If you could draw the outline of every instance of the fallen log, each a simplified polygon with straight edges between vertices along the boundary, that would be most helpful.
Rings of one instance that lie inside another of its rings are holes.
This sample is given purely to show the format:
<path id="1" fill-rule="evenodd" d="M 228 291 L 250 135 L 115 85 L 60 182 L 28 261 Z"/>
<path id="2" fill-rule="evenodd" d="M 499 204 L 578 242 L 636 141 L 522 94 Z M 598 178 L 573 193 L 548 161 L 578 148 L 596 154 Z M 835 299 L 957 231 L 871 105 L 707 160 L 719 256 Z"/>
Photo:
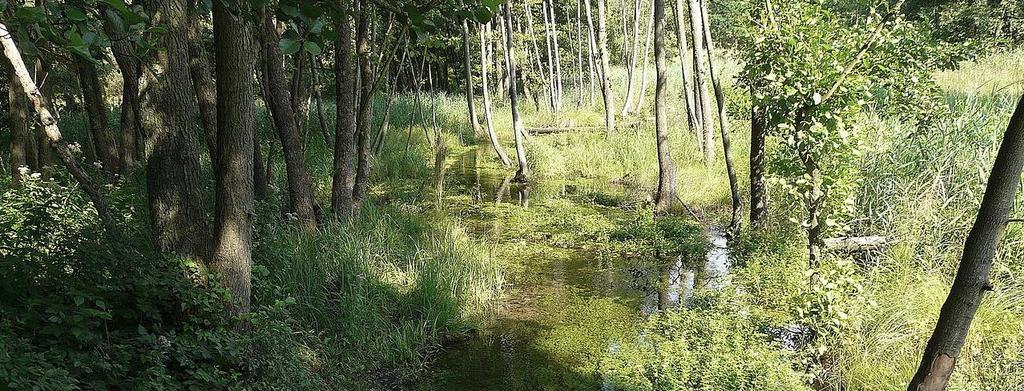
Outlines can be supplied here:
<path id="1" fill-rule="evenodd" d="M 592 126 L 583 126 L 579 127 L 527 127 L 523 129 L 530 134 L 550 134 L 570 132 L 577 131 L 597 131 L 606 129 L 602 126 L 600 127 Z"/>
<path id="2" fill-rule="evenodd" d="M 837 251 L 858 252 L 879 250 L 884 248 L 893 243 L 887 237 L 879 236 L 866 236 L 862 237 L 844 237 L 828 238 L 824 239 L 825 249 Z"/>

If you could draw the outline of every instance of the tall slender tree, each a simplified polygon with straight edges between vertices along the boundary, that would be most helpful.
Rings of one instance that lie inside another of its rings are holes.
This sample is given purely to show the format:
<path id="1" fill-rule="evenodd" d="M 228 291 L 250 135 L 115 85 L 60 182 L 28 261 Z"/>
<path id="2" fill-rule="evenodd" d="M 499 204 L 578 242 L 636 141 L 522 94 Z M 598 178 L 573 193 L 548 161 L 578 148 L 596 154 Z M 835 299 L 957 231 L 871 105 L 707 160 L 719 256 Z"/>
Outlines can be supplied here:
<path id="1" fill-rule="evenodd" d="M 732 236 L 738 235 L 742 222 L 742 199 L 740 194 L 736 171 L 731 157 L 729 131 L 729 121 L 726 109 L 725 96 L 712 54 L 714 49 L 706 0 L 699 0 L 701 7 L 703 35 L 708 56 L 708 69 L 715 93 L 718 111 L 720 133 L 723 149 L 723 155 L 730 187 L 732 210 L 730 224 L 727 230 Z"/>
<path id="2" fill-rule="evenodd" d="M 75 56 L 75 64 L 83 99 L 85 106 L 90 133 L 97 160 L 102 164 L 104 171 L 111 173 L 120 173 L 120 160 L 116 143 L 107 126 L 107 110 L 103 85 L 100 80 L 99 71 L 94 64 L 78 56 Z"/>
<path id="3" fill-rule="evenodd" d="M 657 192 L 655 198 L 655 213 L 664 213 L 668 211 L 675 199 L 676 173 L 676 167 L 671 155 L 666 107 L 666 90 L 667 84 L 665 42 L 665 0 L 654 0 L 653 20 L 654 26 L 654 46 L 656 69 L 656 89 L 654 106 L 655 116 L 655 131 L 659 171 L 659 178 Z"/>
<path id="4" fill-rule="evenodd" d="M 705 164 L 710 166 L 715 159 L 714 136 L 714 126 L 712 122 L 711 103 L 708 94 L 706 69 L 704 64 L 706 63 L 705 56 L 707 52 L 703 32 L 704 28 L 700 0 L 689 0 L 691 35 L 693 47 L 695 89 L 695 102 L 700 113 L 697 117 L 700 121 Z"/>
<path id="5" fill-rule="evenodd" d="M 334 75 L 336 83 L 336 91 L 337 103 L 334 148 L 331 206 L 335 216 L 344 219 L 351 218 L 352 208 L 352 193 L 354 184 L 355 156 L 355 99 L 356 73 L 355 69 L 353 27 L 351 16 L 354 10 L 353 0 L 341 0 L 341 8 L 336 28 Z"/>
<path id="6" fill-rule="evenodd" d="M 264 7 L 261 11 L 262 16 L 259 30 L 264 72 L 264 81 L 267 85 L 267 104 L 284 153 L 290 208 L 301 228 L 306 231 L 314 231 L 317 227 L 317 208 L 312 191 L 312 183 L 306 166 L 298 123 L 286 77 L 283 62 L 284 57 L 279 44 L 280 40 L 270 8 Z"/>
<path id="7" fill-rule="evenodd" d="M 230 9 L 226 2 L 214 1 L 213 6 L 217 106 L 217 139 L 215 231 L 214 237 L 212 270 L 221 274 L 224 285 L 233 293 L 235 304 L 232 309 L 235 314 L 248 312 L 250 305 L 251 277 L 251 238 L 254 210 L 253 190 L 254 104 L 255 43 L 251 32 L 255 27 L 248 23 L 250 12 L 247 2 L 235 2 L 236 9 Z"/>
<path id="8" fill-rule="evenodd" d="M 474 98 L 474 94 L 472 70 L 472 61 L 471 57 L 469 24 L 468 19 L 462 19 L 462 34 L 464 74 L 464 82 L 469 120 L 469 122 L 475 134 L 478 134 L 482 131 L 478 120 Z M 464 6 L 464 2 L 459 3 Z"/>
<path id="9" fill-rule="evenodd" d="M 503 166 L 511 166 L 511 161 L 501 145 L 494 126 L 493 121 L 492 104 L 489 90 L 488 73 L 488 65 L 492 54 L 488 49 L 488 45 L 485 44 L 485 28 L 480 28 L 479 33 L 481 52 L 481 66 L 482 84 L 483 100 L 486 130 L 491 145 Z M 490 22 L 488 22 L 486 30 L 490 30 Z"/>
<path id="10" fill-rule="evenodd" d="M 31 153 L 33 143 L 29 127 L 29 102 L 15 74 L 11 71 L 12 75 L 9 79 L 8 92 L 8 98 L 9 109 L 6 123 L 10 126 L 10 163 L 12 185 L 18 186 L 23 179 L 21 171 L 23 167 L 30 167 Z"/>
<path id="11" fill-rule="evenodd" d="M 516 152 L 518 168 L 514 179 L 520 182 L 525 182 L 529 180 L 531 175 L 531 171 L 527 159 L 525 149 L 525 132 L 518 108 L 518 98 L 516 78 L 517 67 L 515 58 L 513 37 L 509 34 L 505 34 L 506 47 L 505 54 L 508 65 L 508 72 L 511 81 L 509 85 L 510 111 L 512 115 L 513 131 L 516 148 Z M 506 0 L 503 18 L 508 30 L 511 31 L 512 19 L 512 4 L 511 0 Z"/>
<path id="12" fill-rule="evenodd" d="M 689 130 L 698 135 L 699 139 L 703 136 L 698 129 L 702 129 L 697 120 L 697 109 L 694 102 L 693 77 L 691 72 L 692 62 L 692 56 L 688 56 L 689 51 L 686 36 L 684 18 L 683 14 L 684 10 L 683 0 L 675 0 L 674 7 L 676 33 L 680 66 L 681 68 L 683 94 L 687 112 L 687 121 Z"/>
<path id="13" fill-rule="evenodd" d="M 596 0 L 598 7 L 598 11 L 597 46 L 600 57 L 600 73 L 602 96 L 604 104 L 605 123 L 608 134 L 615 134 L 615 117 L 614 108 L 615 104 L 610 79 L 610 71 L 606 17 L 606 0 Z M 587 8 L 589 13 L 589 0 L 584 0 L 588 2 Z"/>

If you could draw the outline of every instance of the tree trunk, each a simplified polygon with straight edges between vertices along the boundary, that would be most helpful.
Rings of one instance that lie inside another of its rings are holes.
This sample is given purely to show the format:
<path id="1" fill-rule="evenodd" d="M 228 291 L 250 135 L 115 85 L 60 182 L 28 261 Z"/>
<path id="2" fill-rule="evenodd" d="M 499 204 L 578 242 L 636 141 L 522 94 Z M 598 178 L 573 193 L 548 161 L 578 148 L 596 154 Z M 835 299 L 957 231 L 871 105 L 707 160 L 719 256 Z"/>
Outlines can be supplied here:
<path id="1" fill-rule="evenodd" d="M 260 31 L 265 73 L 265 82 L 269 91 L 267 104 L 280 140 L 284 154 L 291 211 L 295 216 L 300 227 L 307 232 L 315 231 L 317 227 L 316 207 L 312 192 L 311 180 L 305 164 L 301 139 L 283 65 L 283 55 L 278 44 L 279 38 L 270 10 L 262 9 L 262 24 Z"/>
<path id="2" fill-rule="evenodd" d="M 211 162 L 216 162 L 216 150 L 217 128 L 216 124 L 217 108 L 216 84 L 213 78 L 208 56 L 201 39 L 200 26 L 201 16 L 194 12 L 190 12 L 191 23 L 189 21 L 189 68 L 193 83 L 193 88 L 202 122 L 206 146 Z M 197 7 L 190 7 L 191 11 Z"/>
<path id="3" fill-rule="evenodd" d="M 1024 96 L 1018 103 L 1006 131 L 995 161 L 976 220 L 966 240 L 959 267 L 950 292 L 941 310 L 935 330 L 929 340 L 920 365 L 908 387 L 908 391 L 939 391 L 945 389 L 968 333 L 969 328 L 986 292 L 993 289 L 989 279 L 994 257 L 1012 211 L 1024 161 Z"/>
<path id="4" fill-rule="evenodd" d="M 193 109 L 195 101 L 188 66 L 187 20 L 186 16 L 187 0 L 153 2 L 153 23 L 166 29 L 160 44 L 165 49 L 157 52 L 154 65 L 163 72 L 160 76 L 147 71 L 147 92 L 142 101 L 142 122 L 149 135 L 145 154 L 146 180 L 155 246 L 162 251 L 209 260 L 209 234 L 202 191 Z"/>
<path id="5" fill-rule="evenodd" d="M 736 237 L 739 233 L 742 222 L 742 203 L 737 176 L 731 156 L 728 120 L 725 97 L 719 76 L 712 55 L 714 48 L 713 40 L 711 34 L 706 0 L 700 0 L 703 26 L 703 34 L 708 55 L 708 67 L 716 98 L 718 111 L 719 125 L 725 163 L 730 186 L 732 206 L 732 211 L 730 224 L 727 230 L 732 237 Z"/>
<path id="6" fill-rule="evenodd" d="M 688 129 L 695 134 L 701 139 L 702 134 L 699 129 L 702 129 L 696 118 L 697 110 L 694 99 L 691 70 L 686 64 L 692 64 L 692 57 L 686 55 L 689 51 L 686 37 L 683 10 L 683 0 L 675 0 L 675 5 L 674 9 L 676 28 L 676 35 L 678 44 L 679 58 L 681 69 L 683 94 L 686 106 L 687 112 Z"/>
<path id="7" fill-rule="evenodd" d="M 558 26 L 555 12 L 555 8 L 552 0 L 548 0 L 548 9 L 550 13 L 550 19 L 552 42 L 553 58 L 555 66 L 554 70 L 555 74 L 555 89 L 557 97 L 557 110 L 562 110 L 564 103 L 564 92 L 563 75 L 561 67 L 560 56 L 561 51 L 559 41 Z"/>
<path id="8" fill-rule="evenodd" d="M 666 107 L 665 106 L 667 81 L 666 68 L 665 39 L 665 0 L 654 0 L 654 45 L 656 68 L 655 118 L 656 138 L 659 172 L 659 178 L 658 187 L 655 199 L 655 213 L 664 213 L 668 211 L 675 199 L 676 171 L 675 164 L 672 158 L 670 149 Z"/>
<path id="9" fill-rule="evenodd" d="M 472 74 L 471 64 L 470 37 L 468 20 L 463 18 L 462 25 L 464 76 L 464 82 L 470 126 L 475 134 L 479 134 L 482 130 L 478 121 L 474 99 L 474 94 Z"/>
<path id="10" fill-rule="evenodd" d="M 56 119 L 51 113 L 43 96 L 32 79 L 29 72 L 13 39 L 13 35 L 4 24 L 0 23 L 0 44 L 3 48 L 3 53 L 12 66 L 11 78 L 19 83 L 21 88 L 32 104 L 40 120 L 50 144 L 71 175 L 80 185 L 91 201 L 106 229 L 108 236 L 112 238 L 116 237 L 116 226 L 106 197 L 88 174 L 79 166 L 71 152 L 58 127 Z"/>
<path id="11" fill-rule="evenodd" d="M 116 144 L 107 127 L 107 110 L 104 99 L 104 90 L 95 65 L 75 55 L 75 62 L 86 110 L 90 132 L 96 153 L 96 157 L 103 166 L 103 170 L 109 173 L 119 173 L 120 160 L 117 151 Z"/>
<path id="12" fill-rule="evenodd" d="M 351 14 L 354 8 L 352 0 L 342 0 L 341 24 L 335 28 L 337 32 L 334 72 L 335 72 L 337 105 L 334 151 L 331 206 L 336 217 L 347 220 L 352 217 L 352 195 L 355 173 L 355 134 L 356 130 L 355 115 L 355 85 L 356 73 L 355 69 L 353 29 Z"/>
<path id="13" fill-rule="evenodd" d="M 583 103 L 584 84 L 583 39 L 582 2 L 581 0 L 577 0 L 576 30 L 577 66 L 577 80 L 576 89 L 577 95 L 576 108 L 579 109 Z"/>
<path id="14" fill-rule="evenodd" d="M 263 157 L 261 149 L 261 144 L 259 139 L 254 132 L 253 145 L 253 173 L 254 201 L 263 201 L 267 199 L 268 193 L 268 178 L 265 174 L 265 170 Z M 215 160 L 212 164 L 216 164 Z"/>
<path id="15" fill-rule="evenodd" d="M 547 0 L 542 0 L 542 12 L 544 27 L 545 40 L 547 52 L 547 60 L 548 86 L 550 99 L 553 111 L 559 111 L 561 107 L 560 100 L 556 83 L 557 77 L 555 69 L 555 53 L 552 40 L 552 34 L 549 19 L 548 5 Z"/>
<path id="16" fill-rule="evenodd" d="M 370 45 L 369 30 L 371 9 L 367 0 L 359 0 L 359 18 L 356 33 L 356 50 L 360 79 L 359 104 L 356 119 L 357 150 L 356 173 L 353 190 L 353 215 L 358 216 L 367 193 L 369 184 L 369 152 L 368 141 L 370 128 L 372 121 L 372 115 L 374 88 L 374 77 L 373 70 L 370 65 Z"/>
<path id="17" fill-rule="evenodd" d="M 629 58 L 627 64 L 627 88 L 623 106 L 619 115 L 627 115 L 633 111 L 633 104 L 636 86 L 634 82 L 638 59 L 639 49 L 641 10 L 641 0 L 636 0 L 634 5 L 633 26 L 629 50 Z"/>
<path id="18" fill-rule="evenodd" d="M 250 31 L 256 26 L 247 25 L 247 18 L 236 14 L 227 8 L 224 2 L 213 2 L 217 108 L 217 131 L 216 196 L 214 254 L 211 268 L 222 276 L 222 282 L 233 294 L 236 303 L 232 310 L 234 314 L 249 312 L 251 283 L 251 237 L 254 211 L 253 186 L 254 128 L 253 124 L 254 104 L 255 43 Z M 248 15 L 248 7 L 246 2 L 239 2 L 237 6 L 242 8 L 237 14 Z"/>
<path id="19" fill-rule="evenodd" d="M 511 162 L 508 156 L 502 147 L 493 124 L 493 116 L 491 99 L 488 84 L 488 74 L 487 65 L 490 61 L 490 55 L 486 49 L 484 29 L 480 29 L 479 34 L 481 45 L 481 52 L 482 64 L 481 71 L 482 79 L 483 99 L 486 131 L 491 144 L 503 166 L 511 166 Z M 487 30 L 490 30 L 489 23 Z"/>
<path id="20" fill-rule="evenodd" d="M 524 143 L 524 134 L 523 125 L 518 108 L 518 100 L 516 84 L 516 64 L 513 39 L 510 34 L 505 34 L 507 63 L 509 64 L 508 73 L 512 82 L 509 85 L 510 108 L 512 116 L 514 140 L 515 140 L 518 169 L 516 173 L 516 180 L 520 182 L 525 182 L 529 180 L 531 173 L 527 160 Z M 506 0 L 505 8 L 504 20 L 510 31 L 511 24 L 512 4 L 511 0 Z"/>
<path id="21" fill-rule="evenodd" d="M 759 102 L 752 101 L 751 110 L 751 129 L 749 163 L 750 185 L 750 223 L 752 227 L 757 228 L 762 226 L 767 215 L 768 201 L 767 196 L 765 154 L 766 119 L 762 110 L 759 106 Z"/>
<path id="22" fill-rule="evenodd" d="M 590 4 L 589 0 L 582 0 L 587 22 L 588 40 L 588 54 L 587 58 L 589 93 L 589 104 L 591 108 L 594 106 L 595 96 L 595 79 L 598 77 L 599 73 L 595 64 L 598 60 L 597 55 L 595 31 L 591 14 Z"/>
<path id="23" fill-rule="evenodd" d="M 12 185 L 16 187 L 23 181 L 21 167 L 29 167 L 30 153 L 33 143 L 29 127 L 29 102 L 15 74 L 11 72 L 8 89 L 9 103 L 9 109 L 8 122 L 10 126 L 10 162 Z"/>
<path id="24" fill-rule="evenodd" d="M 602 95 L 604 106 L 606 127 L 609 134 L 615 134 L 615 128 L 614 98 L 610 82 L 610 71 L 606 17 L 606 0 L 596 0 L 598 4 L 598 16 L 597 45 L 600 56 L 600 72 Z M 584 0 L 588 2 L 588 12 L 589 10 L 589 0 Z"/>
<path id="25" fill-rule="evenodd" d="M 706 50 L 703 35 L 702 7 L 699 0 L 689 0 L 689 4 L 691 23 L 691 36 L 693 43 L 694 71 L 696 92 L 695 98 L 700 112 L 699 116 L 701 128 L 705 165 L 710 166 L 714 161 L 715 157 L 714 138 L 710 99 L 707 92 L 707 78 L 704 67 Z"/>
<path id="26" fill-rule="evenodd" d="M 648 56 L 650 52 L 652 36 L 653 36 L 653 27 L 652 29 L 653 18 L 648 19 L 647 31 L 643 53 L 641 57 L 642 66 L 641 71 L 641 80 L 638 91 L 638 97 L 637 102 L 634 108 L 634 111 L 643 111 L 646 94 L 646 87 L 648 80 L 648 71 L 649 65 Z"/>
<path id="27" fill-rule="evenodd" d="M 141 71 L 141 63 L 136 56 L 134 44 L 127 38 L 127 33 L 115 23 L 107 18 L 104 18 L 104 29 L 111 38 L 111 49 L 123 80 L 122 96 L 120 114 L 121 147 L 120 151 L 121 167 L 126 171 L 136 166 L 136 152 L 137 146 L 136 136 L 141 126 L 140 116 L 141 109 L 139 100 Z M 101 7 L 104 11 L 108 7 Z"/>
<path id="28" fill-rule="evenodd" d="M 528 2 L 525 7 L 527 29 L 534 53 L 534 58 L 536 62 L 537 72 L 548 92 L 548 101 L 550 109 L 554 112 L 555 106 L 554 96 L 552 88 L 551 80 L 545 72 L 538 45 L 536 41 L 536 34 L 532 14 L 532 7 Z M 550 58 L 550 46 L 548 46 L 548 58 Z M 545 38 L 548 36 L 545 33 Z"/>

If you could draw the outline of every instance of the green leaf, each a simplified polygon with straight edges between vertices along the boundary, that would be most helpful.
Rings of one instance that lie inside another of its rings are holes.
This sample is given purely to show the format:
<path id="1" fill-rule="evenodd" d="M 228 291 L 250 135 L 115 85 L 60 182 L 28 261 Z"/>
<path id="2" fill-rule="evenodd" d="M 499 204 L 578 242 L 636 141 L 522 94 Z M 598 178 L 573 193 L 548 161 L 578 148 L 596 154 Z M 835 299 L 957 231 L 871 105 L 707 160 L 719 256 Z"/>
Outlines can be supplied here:
<path id="1" fill-rule="evenodd" d="M 285 55 L 293 54 L 299 51 L 302 47 L 301 41 L 293 39 L 284 38 L 280 40 L 278 47 L 282 50 Z"/>
<path id="2" fill-rule="evenodd" d="M 70 7 L 66 10 L 65 14 L 67 18 L 73 21 L 80 22 L 86 20 L 86 14 L 81 10 L 74 7 Z"/>
<path id="3" fill-rule="evenodd" d="M 310 54 L 315 56 L 320 54 L 322 51 L 321 47 L 317 43 L 310 41 L 306 41 L 303 45 L 303 50 Z"/>

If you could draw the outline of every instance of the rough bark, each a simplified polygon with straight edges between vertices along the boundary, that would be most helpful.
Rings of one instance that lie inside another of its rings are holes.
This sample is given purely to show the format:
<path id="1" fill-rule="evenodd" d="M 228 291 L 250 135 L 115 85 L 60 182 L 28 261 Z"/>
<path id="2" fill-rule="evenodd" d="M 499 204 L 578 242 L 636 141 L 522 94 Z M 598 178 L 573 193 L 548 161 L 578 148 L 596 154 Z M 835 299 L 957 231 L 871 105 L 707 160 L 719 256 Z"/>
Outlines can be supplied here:
<path id="1" fill-rule="evenodd" d="M 598 4 L 598 13 L 597 46 L 600 57 L 600 73 L 602 96 L 604 104 L 605 123 L 609 134 L 615 134 L 615 127 L 614 98 L 610 82 L 610 71 L 606 17 L 606 0 L 596 0 Z M 589 12 L 589 0 L 585 0 L 588 4 L 587 8 Z"/>
<path id="2" fill-rule="evenodd" d="M 75 55 L 75 63 L 86 111 L 90 133 L 96 153 L 96 157 L 103 166 L 103 170 L 109 173 L 120 173 L 120 160 L 117 151 L 117 146 L 107 127 L 107 110 L 104 98 L 104 89 L 99 77 L 99 73 L 95 65 Z"/>
<path id="3" fill-rule="evenodd" d="M 190 12 L 191 20 L 188 24 L 189 52 L 189 68 L 193 83 L 194 93 L 197 99 L 198 109 L 201 119 L 204 132 L 204 139 L 211 162 L 215 162 L 217 148 L 216 144 L 217 132 L 216 122 L 217 114 L 216 82 L 213 78 L 209 58 L 201 39 L 201 28 L 200 23 L 202 18 L 194 12 Z"/>
<path id="4" fill-rule="evenodd" d="M 356 119 L 356 170 L 353 188 L 353 215 L 358 216 L 368 191 L 369 183 L 369 134 L 372 121 L 372 115 L 375 78 L 370 62 L 370 15 L 371 9 L 367 0 L 359 0 L 359 18 L 356 33 L 356 49 L 358 72 L 360 77 L 359 94 L 359 102 Z"/>
<path id="5" fill-rule="evenodd" d="M 702 8 L 700 0 L 689 0 L 691 27 L 691 36 L 693 43 L 694 73 L 695 83 L 695 102 L 700 112 L 699 116 L 701 128 L 705 164 L 709 166 L 713 163 L 716 155 L 714 145 L 714 127 L 712 123 L 711 104 L 708 94 L 707 81 L 704 64 L 706 50 L 703 35 L 703 29 Z"/>
<path id="6" fill-rule="evenodd" d="M 942 307 L 936 327 L 929 340 L 919 367 L 908 387 L 908 391 L 939 391 L 945 389 L 976 313 L 986 292 L 993 289 L 989 280 L 995 254 L 1002 238 L 1012 210 L 1024 162 L 1024 96 L 1022 96 L 1009 123 L 999 150 L 974 224 L 966 240 L 959 267 L 950 292 Z"/>
<path id="7" fill-rule="evenodd" d="M 723 148 L 723 156 L 729 181 L 732 206 L 732 210 L 730 224 L 727 229 L 727 233 L 733 237 L 739 234 L 742 222 L 742 203 L 736 171 L 731 157 L 729 131 L 729 123 L 726 107 L 725 96 L 712 54 L 714 49 L 713 40 L 711 34 L 706 0 L 699 0 L 701 5 L 703 35 L 708 56 L 708 68 L 715 94 L 718 112 L 720 134 Z"/>
<path id="8" fill-rule="evenodd" d="M 765 177 L 766 171 L 765 149 L 766 127 L 766 119 L 762 110 L 759 106 L 760 102 L 752 102 L 751 113 L 751 128 L 749 162 L 750 188 L 750 225 L 756 229 L 764 224 L 768 208 L 767 182 Z"/>
<path id="9" fill-rule="evenodd" d="M 481 45 L 481 52 L 482 64 L 481 69 L 484 111 L 486 131 L 490 142 L 495 152 L 504 167 L 511 166 L 511 161 L 501 145 L 493 123 L 493 116 L 491 99 L 488 84 L 488 65 L 491 55 L 485 46 L 485 36 L 484 29 L 480 29 L 479 34 Z M 489 23 L 487 29 L 490 30 Z"/>
<path id="10" fill-rule="evenodd" d="M 505 50 L 508 64 L 508 73 L 512 81 L 509 85 L 510 108 L 512 116 L 514 138 L 515 142 L 518 167 L 515 177 L 516 181 L 523 182 L 528 181 L 531 175 L 531 171 L 527 161 L 524 143 L 525 143 L 523 125 L 518 108 L 518 96 L 516 85 L 516 64 L 513 40 L 510 34 L 505 34 L 506 46 L 509 50 Z M 511 0 L 506 0 L 505 4 L 504 21 L 510 30 L 511 24 L 512 4 Z"/>
<path id="11" fill-rule="evenodd" d="M 656 69 L 655 119 L 655 130 L 659 170 L 659 179 L 657 192 L 655 198 L 655 213 L 664 213 L 668 211 L 675 199 L 676 171 L 675 164 L 672 158 L 670 149 L 666 107 L 665 106 L 667 81 L 666 68 L 665 39 L 665 0 L 654 0 L 654 46 Z"/>
<path id="12" fill-rule="evenodd" d="M 264 8 L 260 30 L 260 38 L 264 63 L 265 79 L 268 91 L 268 107 L 284 153 L 290 205 L 290 209 L 302 229 L 308 232 L 316 230 L 317 226 L 316 205 L 313 197 L 311 181 L 303 155 L 302 140 L 300 135 L 283 64 L 283 55 L 278 44 L 279 38 L 271 13 Z"/>
<path id="13" fill-rule="evenodd" d="M 356 73 L 355 69 L 353 27 L 351 17 L 353 6 L 352 0 L 343 0 L 340 25 L 336 27 L 337 33 L 334 70 L 336 83 L 337 110 L 336 115 L 331 206 L 336 218 L 349 219 L 352 215 L 352 194 L 354 181 L 355 157 L 355 85 Z"/>
<path id="14" fill-rule="evenodd" d="M 153 231 L 153 239 L 157 249 L 166 252 L 195 257 L 205 260 L 209 258 L 209 232 L 201 189 L 200 171 L 192 108 L 195 102 L 187 63 L 188 51 L 186 16 L 187 0 L 153 2 L 153 23 L 166 29 L 160 43 L 164 50 L 159 51 L 153 60 L 155 66 L 162 74 L 146 73 L 147 91 L 142 100 L 142 123 L 149 135 L 146 145 L 145 160 L 146 180 Z"/>
<path id="15" fill-rule="evenodd" d="M 235 302 L 233 313 L 247 313 L 250 306 L 251 274 L 251 237 L 254 211 L 253 200 L 254 109 L 253 100 L 256 92 L 254 86 L 255 60 L 254 56 L 255 46 L 247 19 L 238 15 L 246 15 L 248 10 L 246 1 L 235 3 L 242 8 L 237 14 L 228 9 L 224 2 L 216 1 L 213 6 L 217 106 L 217 141 L 215 230 L 212 269 L 222 276 L 222 282 L 233 294 Z"/>
<path id="16" fill-rule="evenodd" d="M 120 115 L 121 146 L 120 151 L 121 166 L 126 171 L 136 166 L 137 135 L 141 126 L 140 116 L 141 108 L 139 100 L 141 71 L 141 63 L 136 56 L 134 44 L 128 39 L 127 33 L 117 24 L 105 17 L 104 22 L 104 29 L 111 38 L 111 49 L 123 81 Z"/>
<path id="17" fill-rule="evenodd" d="M 694 100 L 695 100 L 692 86 L 693 78 L 691 71 L 692 63 L 692 57 L 686 55 L 689 51 L 686 37 L 683 11 L 684 9 L 683 0 L 675 0 L 674 5 L 676 34 L 678 46 L 680 67 L 681 67 L 683 95 L 686 106 L 687 112 L 688 129 L 695 134 L 702 135 L 697 129 L 703 125 L 699 125 L 696 117 L 697 111 Z"/>
<path id="18" fill-rule="evenodd" d="M 51 146 L 74 179 L 79 183 L 97 211 L 99 217 L 103 222 L 108 235 L 113 238 L 116 231 L 114 220 L 106 197 L 90 176 L 80 167 L 72 154 L 57 125 L 57 120 L 50 110 L 42 94 L 32 79 L 13 38 L 6 25 L 0 22 L 0 44 L 3 48 L 4 55 L 10 63 L 12 68 L 12 79 L 16 80 L 32 104 L 38 116 Z"/>

